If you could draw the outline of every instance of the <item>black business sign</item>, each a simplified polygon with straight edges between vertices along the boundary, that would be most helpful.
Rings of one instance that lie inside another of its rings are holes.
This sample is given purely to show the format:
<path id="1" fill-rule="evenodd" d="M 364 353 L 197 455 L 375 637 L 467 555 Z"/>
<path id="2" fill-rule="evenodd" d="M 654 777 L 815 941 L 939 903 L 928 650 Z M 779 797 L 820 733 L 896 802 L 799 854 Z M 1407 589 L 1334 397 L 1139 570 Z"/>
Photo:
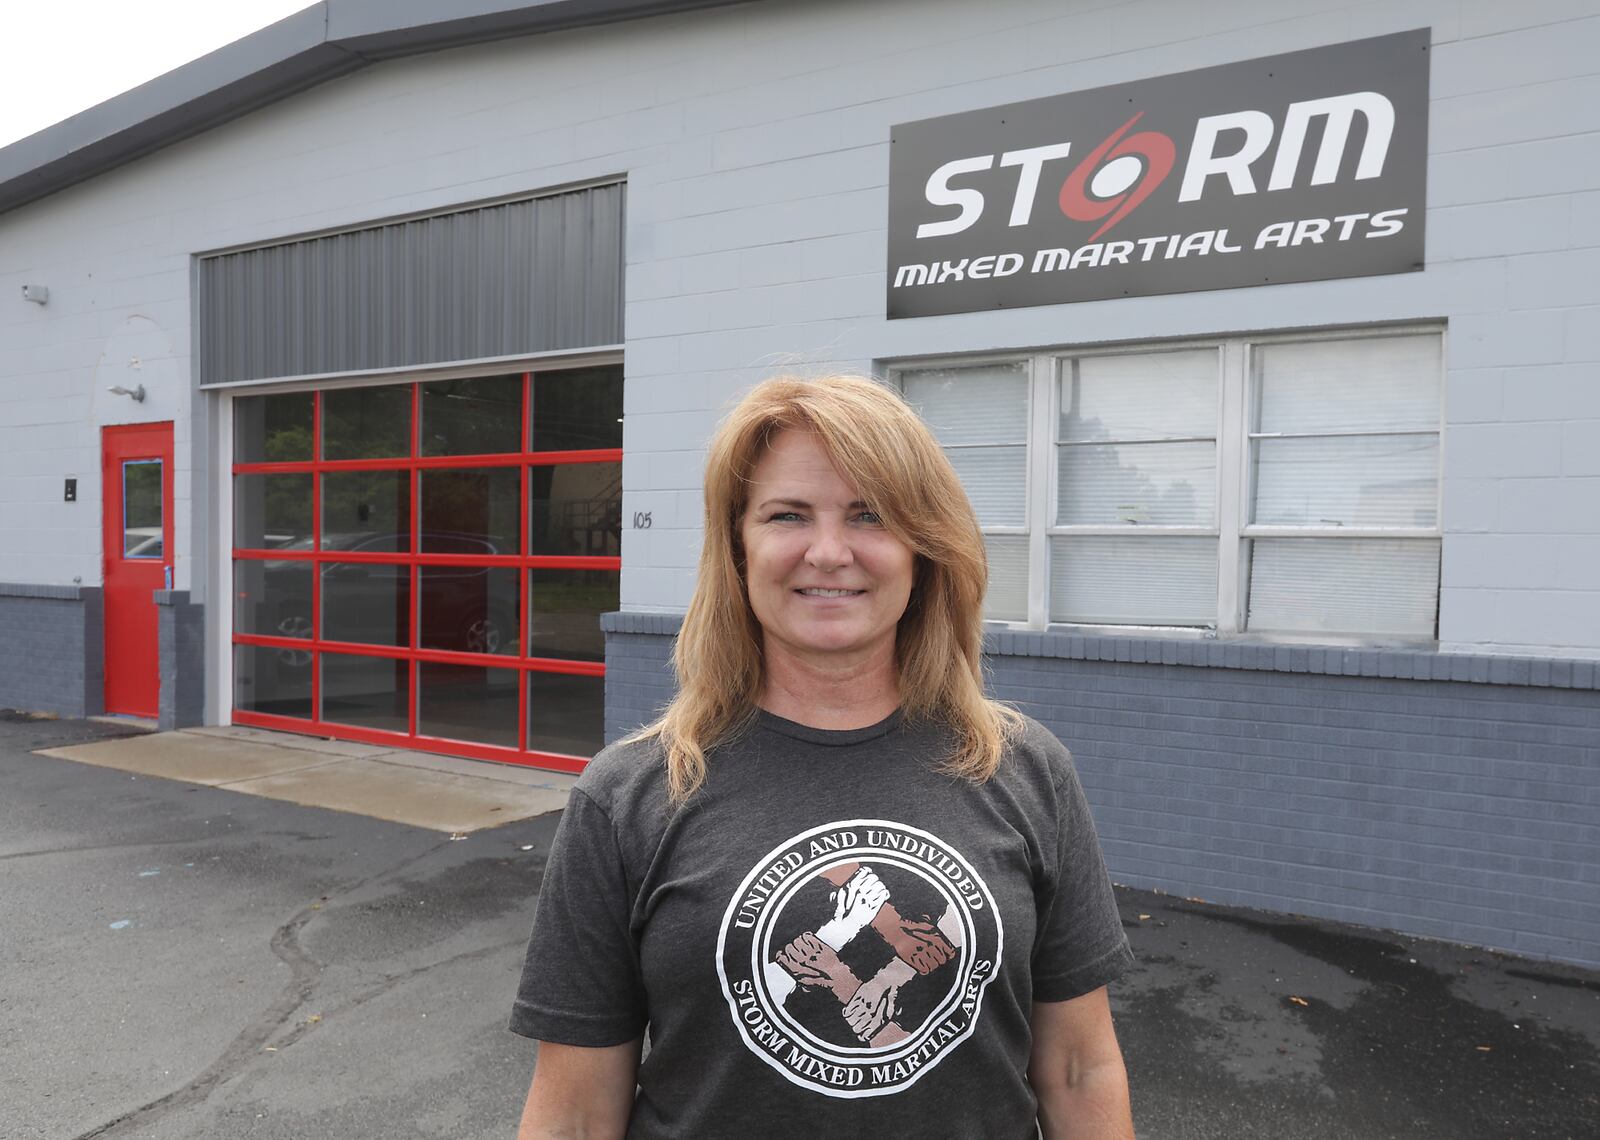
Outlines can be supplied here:
<path id="1" fill-rule="evenodd" d="M 888 317 L 895 318 L 1413 271 L 1423 269 L 1430 32 L 1419 30 L 899 125 L 892 132 L 889 219 Z"/>

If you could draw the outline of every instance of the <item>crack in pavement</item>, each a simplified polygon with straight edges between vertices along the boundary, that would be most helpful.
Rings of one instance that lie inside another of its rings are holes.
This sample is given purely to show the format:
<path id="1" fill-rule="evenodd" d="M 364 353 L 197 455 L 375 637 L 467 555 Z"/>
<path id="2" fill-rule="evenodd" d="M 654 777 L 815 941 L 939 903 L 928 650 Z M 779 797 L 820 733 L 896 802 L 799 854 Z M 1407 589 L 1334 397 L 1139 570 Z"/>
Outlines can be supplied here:
<path id="1" fill-rule="evenodd" d="M 274 955 L 291 967 L 291 978 L 279 998 L 240 1032 L 219 1057 L 199 1075 L 182 1087 L 81 1134 L 75 1140 L 84 1140 L 111 1135 L 122 1126 L 148 1122 L 175 1109 L 203 1101 L 213 1089 L 257 1052 L 278 1026 L 309 998 L 321 966 L 303 952 L 298 944 L 298 932 L 316 912 L 313 906 L 307 906 L 274 932 L 270 945 Z"/>
<path id="2" fill-rule="evenodd" d="M 122 1133 L 126 1127 L 147 1125 L 176 1110 L 204 1102 L 216 1088 L 243 1070 L 295 1011 L 307 1002 L 324 967 L 299 945 L 299 933 L 331 900 L 353 893 L 400 872 L 446 847 L 450 840 L 444 840 L 366 878 L 333 891 L 305 907 L 275 930 L 268 944 L 274 955 L 291 968 L 291 977 L 278 999 L 248 1023 L 214 1062 L 185 1085 L 76 1136 L 73 1140 L 97 1140 Z"/>
<path id="3" fill-rule="evenodd" d="M 140 848 L 202 843 L 217 840 L 217 835 L 201 835 L 188 837 L 163 839 L 154 839 L 72 847 L 50 848 L 16 852 L 0 853 L 0 861 L 63 854 L 73 854 L 134 848 Z"/>
<path id="4" fill-rule="evenodd" d="M 518 938 L 456 954 L 426 965 L 384 977 L 350 999 L 329 1009 L 322 1017 L 323 1021 L 341 1015 L 383 995 L 409 980 L 444 966 L 491 956 L 525 944 L 526 938 Z M 276 1049 L 286 1050 L 314 1029 L 316 1024 L 303 1022 L 276 1041 Z"/>

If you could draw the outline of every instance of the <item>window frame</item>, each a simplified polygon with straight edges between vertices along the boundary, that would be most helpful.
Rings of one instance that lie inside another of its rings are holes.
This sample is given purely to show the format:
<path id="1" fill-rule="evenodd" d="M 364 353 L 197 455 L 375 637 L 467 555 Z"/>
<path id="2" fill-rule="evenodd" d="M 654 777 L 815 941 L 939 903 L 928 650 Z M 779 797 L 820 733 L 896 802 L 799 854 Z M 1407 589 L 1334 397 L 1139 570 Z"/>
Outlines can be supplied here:
<path id="1" fill-rule="evenodd" d="M 984 536 L 1027 536 L 1028 612 L 1025 620 L 985 618 L 987 627 L 1022 632 L 1058 631 L 1082 635 L 1147 636 L 1188 639 L 1237 638 L 1268 642 L 1429 647 L 1438 645 L 1437 597 L 1433 636 L 1342 634 L 1248 629 L 1249 543 L 1258 538 L 1391 539 L 1443 543 L 1447 329 L 1443 322 L 1431 321 L 1109 343 L 963 355 L 884 358 L 878 368 L 896 390 L 904 393 L 906 375 L 929 370 L 1026 363 L 1028 379 L 1028 430 L 1023 527 L 982 526 Z M 1433 527 L 1345 527 L 1261 525 L 1250 522 L 1257 474 L 1253 460 L 1255 439 L 1287 437 L 1255 431 L 1260 392 L 1255 375 L 1255 351 L 1266 345 L 1394 338 L 1420 335 L 1438 338 L 1438 417 L 1436 430 L 1324 432 L 1310 435 L 1431 435 L 1439 442 Z M 1098 524 L 1057 525 L 1061 379 L 1071 361 L 1106 356 L 1148 355 L 1199 349 L 1216 350 L 1218 371 L 1214 526 Z M 1131 625 L 1050 621 L 1049 543 L 1052 537 L 1075 535 L 1123 537 L 1136 530 L 1139 534 L 1213 538 L 1217 544 L 1217 620 L 1204 626 Z"/>
<path id="2" fill-rule="evenodd" d="M 564 674 L 605 680 L 605 662 L 532 655 L 527 638 L 529 571 L 547 568 L 621 572 L 622 554 L 528 554 L 529 472 L 537 467 L 623 462 L 622 447 L 534 452 L 531 441 L 532 386 L 540 375 L 625 365 L 623 353 L 610 349 L 523 357 L 514 365 L 486 364 L 438 369 L 393 370 L 331 382 L 299 379 L 241 385 L 217 393 L 213 429 L 218 457 L 212 514 L 216 531 L 214 578 L 222 597 L 235 598 L 235 562 L 288 559 L 316 566 L 346 562 L 398 567 L 410 583 L 405 644 L 395 646 L 338 641 L 322 636 L 320 571 L 315 570 L 310 637 L 289 639 L 268 634 L 238 633 L 231 605 L 214 635 L 219 701 L 224 722 L 303 732 L 577 773 L 589 758 L 542 748 L 530 736 L 527 692 L 531 675 Z M 519 545 L 516 552 L 493 555 L 423 553 L 421 549 L 420 481 L 423 471 L 474 469 L 505 466 L 519 471 Z M 471 566 L 516 568 L 522 624 L 517 655 L 421 647 L 422 600 L 418 582 L 423 566 Z M 520 375 L 520 444 L 517 450 L 479 455 L 426 456 L 422 452 L 422 386 L 445 379 Z M 428 663 L 510 670 L 518 677 L 518 745 L 510 746 L 430 735 L 420 730 L 422 666 Z M 329 550 L 322 545 L 324 475 L 358 470 L 406 471 L 411 507 L 409 553 Z M 322 397 L 331 390 L 399 386 L 409 389 L 409 449 L 407 455 L 369 459 L 322 459 Z M 405 694 L 408 724 L 405 731 L 367 728 L 323 719 L 320 654 L 403 660 L 410 664 Z M 277 473 L 310 474 L 313 544 L 292 556 L 277 548 L 238 546 L 234 529 L 235 478 L 244 475 Z M 311 459 L 239 461 L 235 455 L 235 400 L 251 397 L 303 393 L 313 396 Z M 234 684 L 234 650 L 249 646 L 311 654 L 311 713 L 308 719 L 238 708 Z"/>

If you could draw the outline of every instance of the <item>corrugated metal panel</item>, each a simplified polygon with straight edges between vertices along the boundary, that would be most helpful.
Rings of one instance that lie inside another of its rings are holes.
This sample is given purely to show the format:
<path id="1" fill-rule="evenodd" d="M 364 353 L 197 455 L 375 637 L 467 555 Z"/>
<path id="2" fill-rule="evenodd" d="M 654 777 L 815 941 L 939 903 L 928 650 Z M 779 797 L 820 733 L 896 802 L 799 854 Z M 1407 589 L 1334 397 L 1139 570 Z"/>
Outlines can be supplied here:
<path id="1" fill-rule="evenodd" d="M 624 185 L 615 184 L 203 258 L 199 266 L 200 381 L 207 383 L 409 366 L 618 344 L 623 340 L 623 265 Z"/>

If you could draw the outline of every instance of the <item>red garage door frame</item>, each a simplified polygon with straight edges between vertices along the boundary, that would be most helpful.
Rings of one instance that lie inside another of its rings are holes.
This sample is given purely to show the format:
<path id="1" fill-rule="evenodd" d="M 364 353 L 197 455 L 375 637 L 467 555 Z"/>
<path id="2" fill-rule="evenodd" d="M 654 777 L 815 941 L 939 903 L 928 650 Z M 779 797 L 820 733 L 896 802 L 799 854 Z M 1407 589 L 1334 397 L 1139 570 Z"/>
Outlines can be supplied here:
<path id="1" fill-rule="evenodd" d="M 322 457 L 323 391 L 315 391 L 312 418 L 313 458 L 305 462 L 233 462 L 232 475 L 296 474 L 312 476 L 312 523 L 315 540 L 307 550 L 232 547 L 232 561 L 308 562 L 314 584 L 310 638 L 231 632 L 231 645 L 260 647 L 311 655 L 311 718 L 231 708 L 234 724 L 421 750 L 573 773 L 583 770 L 589 757 L 541 749 L 529 737 L 529 676 L 544 674 L 605 678 L 605 662 L 528 656 L 528 638 L 519 636 L 518 655 L 427 649 L 419 646 L 419 576 L 424 567 L 515 568 L 522 624 L 527 629 L 528 571 L 537 569 L 621 571 L 621 555 L 529 555 L 529 474 L 538 467 L 622 462 L 622 448 L 551 451 L 532 451 L 531 399 L 536 372 L 523 372 L 522 379 L 521 449 L 508 453 L 437 456 L 421 455 L 422 389 L 428 381 L 410 382 L 410 455 L 404 458 L 327 460 Z M 419 487 L 424 470 L 520 468 L 518 554 L 482 555 L 420 553 Z M 515 670 L 517 679 L 517 745 L 513 747 L 429 735 L 418 730 L 418 667 L 428 663 Z M 373 471 L 406 472 L 410 490 L 411 551 L 400 554 L 323 550 L 323 478 L 332 472 Z M 376 645 L 324 639 L 322 569 L 331 563 L 393 565 L 411 576 L 407 645 Z M 323 652 L 407 663 L 407 729 L 402 732 L 323 720 Z M 232 580 L 232 563 L 223 571 Z"/>

